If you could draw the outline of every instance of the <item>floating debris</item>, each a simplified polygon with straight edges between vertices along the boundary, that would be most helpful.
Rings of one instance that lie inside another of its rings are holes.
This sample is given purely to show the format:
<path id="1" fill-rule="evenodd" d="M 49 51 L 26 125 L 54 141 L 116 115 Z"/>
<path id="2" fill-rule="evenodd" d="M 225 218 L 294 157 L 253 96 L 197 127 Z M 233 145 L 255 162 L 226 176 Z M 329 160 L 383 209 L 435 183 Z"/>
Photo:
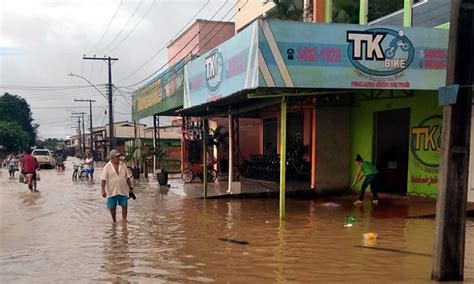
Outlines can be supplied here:
<path id="1" fill-rule="evenodd" d="M 332 202 L 328 202 L 326 203 L 322 203 L 321 206 L 328 207 L 340 207 L 341 205 L 337 203 Z"/>
<path id="2" fill-rule="evenodd" d="M 249 243 L 248 241 L 242 240 L 238 240 L 226 238 L 217 238 L 220 240 L 228 242 L 233 243 L 244 245 L 248 245 Z"/>
<path id="3" fill-rule="evenodd" d="M 378 237 L 377 233 L 371 232 L 363 234 L 363 238 L 366 240 L 371 240 L 378 239 Z"/>

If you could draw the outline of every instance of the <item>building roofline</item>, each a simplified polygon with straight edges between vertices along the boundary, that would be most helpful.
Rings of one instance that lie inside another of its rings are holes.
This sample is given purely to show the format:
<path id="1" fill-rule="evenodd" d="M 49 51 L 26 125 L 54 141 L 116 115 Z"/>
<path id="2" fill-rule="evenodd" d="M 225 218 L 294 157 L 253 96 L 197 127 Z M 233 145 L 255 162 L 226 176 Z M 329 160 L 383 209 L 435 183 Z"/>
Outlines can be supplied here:
<path id="1" fill-rule="evenodd" d="M 194 23 L 192 24 L 184 31 L 173 40 L 167 45 L 167 48 L 169 48 L 186 34 L 196 25 L 200 23 L 220 23 L 226 25 L 232 24 L 235 25 L 235 22 L 225 21 L 217 21 L 201 19 L 196 19 Z"/>

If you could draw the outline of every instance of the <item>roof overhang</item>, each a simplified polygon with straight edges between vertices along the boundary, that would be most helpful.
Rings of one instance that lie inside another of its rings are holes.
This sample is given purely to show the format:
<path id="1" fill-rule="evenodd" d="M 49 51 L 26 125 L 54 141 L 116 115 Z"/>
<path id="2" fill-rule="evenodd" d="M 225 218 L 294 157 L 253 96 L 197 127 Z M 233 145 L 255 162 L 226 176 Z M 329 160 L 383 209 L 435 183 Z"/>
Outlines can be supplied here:
<path id="1" fill-rule="evenodd" d="M 266 108 L 280 103 L 283 96 L 291 102 L 295 98 L 299 98 L 307 96 L 326 96 L 330 95 L 335 97 L 339 95 L 342 97 L 350 96 L 355 90 L 338 89 L 324 89 L 302 88 L 286 88 L 260 87 L 262 88 L 249 89 L 243 90 L 215 101 L 209 102 L 205 104 L 185 109 L 181 109 L 175 112 L 174 115 L 193 117 L 203 117 L 207 118 L 216 117 L 222 117 L 230 115 L 238 115 L 250 118 L 259 117 L 259 111 Z M 337 105 L 331 102 L 335 101 L 331 99 L 329 105 Z"/>

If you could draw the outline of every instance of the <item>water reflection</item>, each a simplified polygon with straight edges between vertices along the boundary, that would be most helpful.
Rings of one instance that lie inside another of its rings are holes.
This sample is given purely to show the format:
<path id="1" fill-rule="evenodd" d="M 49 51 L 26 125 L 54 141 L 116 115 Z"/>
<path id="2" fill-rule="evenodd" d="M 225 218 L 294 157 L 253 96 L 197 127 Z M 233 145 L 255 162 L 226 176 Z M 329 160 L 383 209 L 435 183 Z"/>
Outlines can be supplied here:
<path id="1" fill-rule="evenodd" d="M 285 227 L 285 221 L 281 221 L 278 230 L 278 243 L 276 247 L 276 252 L 275 257 L 278 263 L 277 266 L 277 270 L 275 271 L 276 275 L 276 282 L 280 283 L 284 283 L 288 281 L 287 280 L 284 273 L 285 271 L 285 260 L 284 262 L 286 248 L 285 241 L 285 236 L 286 232 Z"/>
<path id="2" fill-rule="evenodd" d="M 27 206 L 33 206 L 37 205 L 37 203 L 41 198 L 41 193 L 39 192 L 24 192 L 19 194 L 22 204 L 22 205 Z"/>
<path id="3" fill-rule="evenodd" d="M 106 230 L 104 236 L 104 241 L 106 241 L 107 246 L 104 246 L 104 252 L 106 263 L 101 267 L 106 271 L 112 276 L 113 276 L 124 271 L 130 271 L 131 268 L 133 268 L 133 261 L 130 254 L 129 247 L 129 238 L 128 223 L 124 221 L 120 221 L 122 222 L 111 224 Z M 119 279 L 126 280 L 126 278 L 119 278 Z M 116 281 L 118 278 L 118 277 L 112 280 Z"/>

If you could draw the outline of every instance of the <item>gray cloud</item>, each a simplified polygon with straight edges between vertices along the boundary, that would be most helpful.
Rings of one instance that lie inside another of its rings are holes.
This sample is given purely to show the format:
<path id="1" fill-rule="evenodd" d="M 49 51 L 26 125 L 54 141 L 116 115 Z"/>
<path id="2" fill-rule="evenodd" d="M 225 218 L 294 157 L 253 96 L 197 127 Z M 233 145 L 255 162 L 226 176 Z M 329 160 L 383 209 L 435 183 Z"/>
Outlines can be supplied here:
<path id="1" fill-rule="evenodd" d="M 66 109 L 44 109 L 49 107 L 66 106 L 75 107 L 75 111 L 88 111 L 88 105 L 84 103 L 75 103 L 73 98 L 91 98 L 97 100 L 93 113 L 95 126 L 107 123 L 107 117 L 104 113 L 107 102 L 98 92 L 91 88 L 83 89 L 65 89 L 42 91 L 37 89 L 21 90 L 17 88 L 1 87 L 6 85 L 29 86 L 87 86 L 86 82 L 78 78 L 67 76 L 70 72 L 84 76 L 95 84 L 105 84 L 107 80 L 107 68 L 103 61 L 83 61 L 82 56 L 90 51 L 104 31 L 120 1 L 75 1 L 71 0 L 51 1 L 18 0 L 2 6 L 0 29 L 0 93 L 8 92 L 24 97 L 31 106 L 35 121 L 40 124 L 40 133 L 42 137 L 63 137 L 74 133 L 75 122 L 69 118 L 71 112 Z M 111 54 L 99 54 L 120 58 L 113 66 L 113 81 L 116 86 L 125 86 L 138 82 L 152 73 L 168 61 L 166 49 L 158 56 L 136 74 L 123 81 L 117 81 L 128 75 L 152 57 L 160 48 L 169 44 L 171 39 L 204 4 L 206 0 L 186 1 L 158 1 L 132 34 Z M 140 1 L 125 1 L 111 26 L 109 32 L 90 56 L 104 48 L 116 35 L 133 12 Z M 130 106 L 119 92 L 115 93 L 115 121 L 130 120 Z M 152 4 L 153 0 L 145 0 L 122 36 L 126 34 L 145 13 Z M 225 1 L 213 0 L 197 18 L 209 18 Z M 215 20 L 221 19 L 222 15 L 232 7 L 235 1 L 228 1 L 223 11 Z M 20 9 L 15 6 L 21 5 L 26 8 Z M 121 40 L 119 38 L 112 47 Z"/>

